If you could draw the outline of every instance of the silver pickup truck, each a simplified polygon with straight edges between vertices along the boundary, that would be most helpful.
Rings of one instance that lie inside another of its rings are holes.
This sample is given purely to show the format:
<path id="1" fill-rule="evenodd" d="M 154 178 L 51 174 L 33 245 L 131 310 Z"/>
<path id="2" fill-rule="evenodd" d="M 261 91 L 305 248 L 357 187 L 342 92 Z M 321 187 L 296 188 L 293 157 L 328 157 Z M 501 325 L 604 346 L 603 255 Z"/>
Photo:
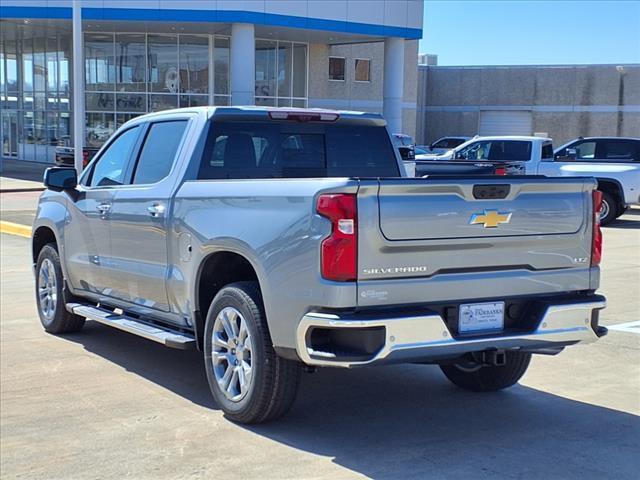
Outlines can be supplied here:
<path id="1" fill-rule="evenodd" d="M 378 114 L 241 107 L 209 107 L 168 111 L 139 117 L 124 124 L 104 146 L 77 180 L 74 169 L 59 167 L 48 169 L 33 229 L 32 249 L 38 311 L 45 330 L 56 335 L 80 330 L 87 318 L 180 349 L 201 349 L 212 395 L 228 417 L 238 422 L 259 423 L 284 415 L 294 400 L 302 371 L 319 367 L 351 367 L 398 362 L 437 364 L 457 386 L 476 391 L 500 390 L 516 383 L 527 369 L 532 354 L 556 354 L 566 346 L 593 341 L 607 332 L 597 321 L 606 299 L 597 294 L 602 238 L 595 211 L 601 198 L 593 179 L 490 176 L 408 178 L 382 118 Z"/>

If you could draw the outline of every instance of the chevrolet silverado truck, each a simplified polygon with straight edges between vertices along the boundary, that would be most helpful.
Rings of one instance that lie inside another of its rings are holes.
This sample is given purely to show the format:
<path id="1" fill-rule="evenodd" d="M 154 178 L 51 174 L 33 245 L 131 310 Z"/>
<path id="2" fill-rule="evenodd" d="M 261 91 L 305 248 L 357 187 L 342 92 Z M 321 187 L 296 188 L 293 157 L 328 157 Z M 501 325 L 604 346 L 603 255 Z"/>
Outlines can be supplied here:
<path id="1" fill-rule="evenodd" d="M 600 198 L 594 179 L 509 176 L 408 177 L 382 116 L 366 113 L 248 107 L 201 107 L 148 114 L 127 122 L 113 135 L 79 177 L 72 168 L 48 168 L 33 227 L 32 248 L 37 308 L 43 328 L 54 335 L 79 331 L 88 319 L 179 349 L 200 349 L 212 395 L 230 420 L 246 423 L 264 422 L 282 416 L 293 403 L 302 371 L 322 367 L 353 367 L 394 363 L 437 364 L 454 384 L 473 391 L 495 391 L 514 385 L 527 370 L 532 354 L 557 354 L 567 346 L 594 341 L 607 332 L 597 321 L 606 299 L 597 294 L 602 238 L 596 214 Z"/>
<path id="2" fill-rule="evenodd" d="M 433 156 L 421 156 L 415 159 L 429 159 L 433 162 L 441 162 L 447 164 L 456 164 L 461 161 L 490 162 L 508 174 L 541 175 L 552 177 L 594 177 L 598 182 L 598 189 L 603 192 L 602 208 L 599 214 L 602 225 L 607 225 L 624 213 L 629 206 L 640 206 L 640 138 L 601 137 L 579 138 L 562 146 L 554 151 L 551 138 L 519 136 L 502 136 L 500 137 L 476 137 L 445 154 Z"/>

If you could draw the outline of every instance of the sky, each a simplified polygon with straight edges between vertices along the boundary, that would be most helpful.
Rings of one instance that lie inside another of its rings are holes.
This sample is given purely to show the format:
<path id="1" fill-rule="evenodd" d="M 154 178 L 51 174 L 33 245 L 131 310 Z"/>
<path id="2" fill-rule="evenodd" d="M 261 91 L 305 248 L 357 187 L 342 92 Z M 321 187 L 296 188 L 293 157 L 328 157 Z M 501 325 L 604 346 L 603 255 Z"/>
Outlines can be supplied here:
<path id="1" fill-rule="evenodd" d="M 640 0 L 630 1 L 560 1 L 556 0 L 538 1 L 445 1 L 425 0 L 423 38 L 420 42 L 420 53 L 438 54 L 438 65 L 501 65 L 554 64 L 607 64 L 640 63 Z"/>

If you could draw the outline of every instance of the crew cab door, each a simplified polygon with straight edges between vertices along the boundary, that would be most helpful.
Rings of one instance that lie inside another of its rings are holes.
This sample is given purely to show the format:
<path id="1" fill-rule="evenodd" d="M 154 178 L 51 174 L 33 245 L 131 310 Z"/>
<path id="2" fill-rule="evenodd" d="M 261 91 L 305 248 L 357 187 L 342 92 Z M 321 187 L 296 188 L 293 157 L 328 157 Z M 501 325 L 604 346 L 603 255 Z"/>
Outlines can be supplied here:
<path id="1" fill-rule="evenodd" d="M 67 271 L 71 285 L 76 289 L 87 291 L 99 297 L 112 295 L 110 227 L 113 203 L 118 189 L 125 181 L 126 174 L 131 157 L 137 143 L 141 129 L 138 125 L 118 134 L 105 148 L 97 159 L 82 177 L 77 196 L 68 202 L 69 215 L 65 227 L 65 251 Z"/>
<path id="2" fill-rule="evenodd" d="M 114 274 L 113 283 L 114 295 L 125 302 L 164 312 L 170 311 L 167 290 L 167 280 L 169 268 L 169 260 L 167 239 L 170 200 L 176 179 L 170 175 L 173 168 L 189 122 L 188 118 L 171 118 L 167 120 L 152 121 L 145 126 L 138 155 L 132 163 L 129 174 L 130 182 L 118 190 L 113 202 L 111 214 L 111 252 Z"/>

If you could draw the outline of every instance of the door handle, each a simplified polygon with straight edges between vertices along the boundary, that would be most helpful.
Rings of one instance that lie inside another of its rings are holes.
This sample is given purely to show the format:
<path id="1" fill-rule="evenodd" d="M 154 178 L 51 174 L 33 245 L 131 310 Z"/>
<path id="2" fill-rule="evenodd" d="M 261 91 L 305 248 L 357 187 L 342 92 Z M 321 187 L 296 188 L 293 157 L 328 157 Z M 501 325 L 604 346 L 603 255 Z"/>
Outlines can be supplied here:
<path id="1" fill-rule="evenodd" d="M 151 216 L 156 217 L 162 216 L 164 214 L 165 210 L 165 205 L 158 203 L 154 203 L 154 204 L 148 207 L 147 206 L 147 210 Z"/>
<path id="2" fill-rule="evenodd" d="M 101 203 L 96 206 L 96 209 L 103 215 L 107 214 L 110 210 L 111 208 L 111 204 L 109 203 Z"/>

